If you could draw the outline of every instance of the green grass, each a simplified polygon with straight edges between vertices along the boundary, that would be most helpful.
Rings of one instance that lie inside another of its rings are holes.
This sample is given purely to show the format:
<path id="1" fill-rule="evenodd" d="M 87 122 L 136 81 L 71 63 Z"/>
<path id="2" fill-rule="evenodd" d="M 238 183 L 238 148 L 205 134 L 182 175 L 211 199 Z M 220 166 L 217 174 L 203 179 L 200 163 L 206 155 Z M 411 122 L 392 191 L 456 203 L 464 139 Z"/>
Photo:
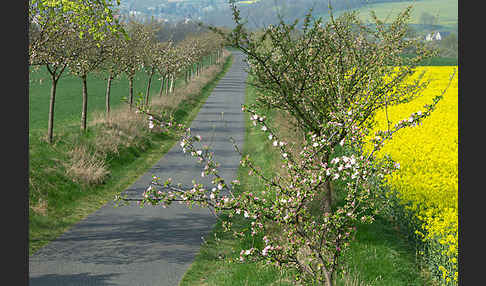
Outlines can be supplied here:
<path id="1" fill-rule="evenodd" d="M 383 20 L 388 19 L 387 23 L 396 16 L 400 12 L 412 4 L 413 7 L 411 12 L 410 23 L 413 24 L 420 24 L 420 15 L 424 12 L 437 16 L 438 14 L 438 20 L 437 25 L 451 27 L 458 23 L 458 0 L 419 0 L 417 1 L 401 1 L 369 4 L 359 9 L 360 17 L 363 21 L 373 21 L 370 15 L 370 11 L 374 11 L 379 19 Z M 338 15 L 343 12 L 340 11 L 336 13 Z"/>
<path id="2" fill-rule="evenodd" d="M 432 285 L 415 262 L 415 250 L 410 241 L 398 233 L 393 226 L 379 217 L 372 225 L 359 225 L 355 240 L 344 257 L 346 273 L 338 279 L 337 285 L 380 285 L 385 286 L 394 285 Z M 224 233 L 220 223 L 217 223 L 211 234 L 207 238 L 195 260 L 183 277 L 180 286 L 207 285 L 292 285 L 293 275 L 292 271 L 281 271 L 273 266 L 264 265 L 260 263 L 231 263 L 228 258 L 238 258 L 241 250 L 249 248 L 254 241 L 248 234 L 243 241 L 235 240 L 230 234 Z M 279 157 L 262 131 L 253 128 L 247 115 L 246 130 L 244 149 L 244 153 L 250 153 L 256 165 L 260 166 L 265 174 L 272 175 L 274 168 L 279 161 Z M 242 191 L 251 189 L 255 194 L 262 186 L 256 177 L 247 175 L 248 170 L 240 167 L 238 174 Z M 248 227 L 244 219 L 234 217 L 233 222 L 236 226 L 235 231 L 241 231 Z M 246 103 L 254 101 L 256 96 L 254 87 L 247 86 Z M 268 120 L 273 120 L 272 114 L 267 114 Z M 219 242 L 216 241 L 215 236 L 219 238 Z"/>
<path id="3" fill-rule="evenodd" d="M 81 79 L 65 71 L 58 82 L 55 103 L 54 133 L 59 129 L 70 128 L 76 125 L 80 127 L 82 104 L 82 86 Z M 38 131 L 34 133 L 47 130 L 50 92 L 51 86 L 50 76 L 45 67 L 41 67 L 37 70 L 32 70 L 29 75 L 29 132 Z M 106 80 L 100 75 L 92 73 L 88 75 L 87 83 L 88 87 L 88 124 L 90 119 L 89 115 L 96 111 L 105 111 Z M 112 109 L 124 104 L 121 98 L 128 97 L 129 91 L 129 84 L 126 76 L 123 74 L 112 81 L 110 96 L 110 105 Z M 134 78 L 133 92 L 135 97 L 140 92 L 145 95 L 147 85 L 148 77 L 146 73 L 138 71 Z M 153 76 L 151 85 L 150 94 L 151 98 L 158 95 L 160 88 L 160 81 L 157 74 Z M 176 79 L 175 88 L 184 85 L 184 78 L 180 76 Z"/>
<path id="4" fill-rule="evenodd" d="M 409 25 L 419 32 L 429 30 L 435 30 L 448 31 L 457 33 L 458 15 L 458 0 L 419 0 L 415 1 L 403 1 L 369 4 L 355 10 L 359 11 L 359 17 L 365 22 L 372 23 L 373 21 L 370 12 L 373 10 L 376 14 L 378 18 L 386 23 L 390 23 L 398 13 L 403 11 L 407 7 L 411 5 L 413 6 L 411 13 Z M 425 26 L 420 23 L 420 17 L 423 12 L 426 12 L 435 16 L 438 16 L 438 21 L 436 25 L 430 26 Z M 328 13 L 316 15 L 316 17 L 321 16 L 325 22 L 328 17 Z M 336 11 L 334 16 L 336 17 L 342 14 L 345 11 Z"/>
<path id="5" fill-rule="evenodd" d="M 457 66 L 458 64 L 458 58 L 442 57 L 433 57 L 433 58 L 426 60 L 420 65 L 424 66 Z"/>
<path id="6" fill-rule="evenodd" d="M 428 59 L 424 60 L 417 65 L 424 66 L 457 66 L 458 64 L 458 60 L 457 58 L 447 57 L 443 57 L 437 56 L 439 57 L 432 57 Z M 414 55 L 408 54 L 404 54 L 403 57 L 406 58 L 410 58 L 416 56 Z"/>
<path id="7" fill-rule="evenodd" d="M 421 0 L 417 1 L 407 1 L 371 4 L 359 10 L 363 20 L 371 20 L 369 11 L 374 10 L 379 19 L 385 19 L 389 17 L 393 18 L 398 12 L 403 11 L 407 6 L 413 5 L 410 22 L 414 24 L 420 24 L 420 16 L 424 11 L 435 16 L 438 15 L 438 25 L 451 27 L 457 23 L 458 23 L 458 0 Z"/>
<path id="8" fill-rule="evenodd" d="M 47 209 L 47 215 L 42 215 L 30 210 L 29 215 L 29 255 L 61 234 L 72 225 L 113 199 L 114 195 L 125 189 L 134 182 L 165 154 L 176 142 L 177 138 L 163 134 L 151 133 L 146 138 L 142 138 L 139 146 L 122 148 L 119 155 L 113 156 L 108 160 L 110 175 L 104 184 L 89 186 L 75 183 L 64 174 L 64 170 L 61 163 L 67 159 L 67 152 L 75 145 L 88 144 L 96 144 L 96 137 L 98 130 L 102 126 L 91 126 L 85 134 L 81 133 L 78 126 L 66 112 L 64 116 L 60 116 L 58 123 L 58 135 L 52 145 L 46 143 L 42 138 L 42 126 L 29 130 L 31 137 L 29 143 L 29 161 L 30 199 L 46 198 L 48 202 Z M 232 58 L 228 57 L 220 72 L 200 90 L 196 91 L 190 98 L 180 103 L 178 107 L 177 120 L 183 123 L 190 123 L 213 89 L 218 81 L 230 67 L 232 63 Z M 104 108 L 104 102 L 100 102 L 101 106 L 95 106 L 91 111 Z M 30 91 L 32 95 L 39 94 L 32 86 Z M 69 85 L 66 81 L 66 90 Z M 96 82 L 91 85 L 96 87 Z"/>

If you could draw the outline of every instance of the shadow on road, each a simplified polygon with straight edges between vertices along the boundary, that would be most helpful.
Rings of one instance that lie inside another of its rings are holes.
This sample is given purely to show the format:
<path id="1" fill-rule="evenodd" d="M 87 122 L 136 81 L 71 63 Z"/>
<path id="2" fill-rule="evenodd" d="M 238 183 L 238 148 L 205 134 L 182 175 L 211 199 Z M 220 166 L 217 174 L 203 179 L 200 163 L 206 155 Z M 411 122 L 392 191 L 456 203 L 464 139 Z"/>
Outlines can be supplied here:
<path id="1" fill-rule="evenodd" d="M 120 274 L 90 275 L 90 273 L 81 273 L 79 274 L 68 274 L 64 275 L 52 274 L 48 274 L 37 277 L 31 277 L 28 285 L 37 286 L 67 286 L 65 285 L 75 286 L 79 285 L 80 286 L 94 285 L 101 286 L 112 286 L 117 285 L 107 281 L 112 277 Z"/>
<path id="2" fill-rule="evenodd" d="M 171 263 L 184 264 L 192 261 L 202 242 L 201 233 L 207 234 L 209 214 L 201 214 L 191 211 L 177 214 L 177 217 L 165 219 L 160 217 L 146 217 L 147 212 L 157 213 L 167 209 L 151 207 L 145 207 L 143 211 L 145 216 L 139 215 L 130 216 L 130 218 L 114 216 L 106 213 L 102 220 L 91 221 L 78 224 L 75 229 L 58 238 L 56 242 L 57 247 L 45 248 L 39 255 L 43 257 L 41 261 L 72 260 L 83 263 L 106 264 L 116 265 L 148 262 L 160 260 L 164 260 Z"/>

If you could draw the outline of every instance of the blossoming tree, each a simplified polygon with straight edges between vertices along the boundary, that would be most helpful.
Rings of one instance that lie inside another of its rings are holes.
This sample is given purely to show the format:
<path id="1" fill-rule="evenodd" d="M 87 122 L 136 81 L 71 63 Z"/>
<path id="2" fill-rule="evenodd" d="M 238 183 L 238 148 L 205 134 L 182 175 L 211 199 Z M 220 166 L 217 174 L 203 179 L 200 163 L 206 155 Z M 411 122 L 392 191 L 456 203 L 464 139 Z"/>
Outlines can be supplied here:
<path id="1" fill-rule="evenodd" d="M 320 19 L 313 22 L 310 11 L 305 19 L 302 31 L 296 33 L 296 22 L 288 25 L 282 21 L 276 26 L 269 26 L 259 37 L 249 33 L 242 22 L 237 7 L 233 3 L 233 10 L 236 27 L 229 35 L 213 27 L 229 42 L 247 55 L 253 82 L 260 92 L 256 104 L 241 108 L 249 114 L 254 126 L 265 132 L 281 156 L 283 173 L 267 177 L 253 162 L 250 154 L 241 157 L 241 166 L 250 169 L 250 174 L 258 177 L 264 185 L 263 190 L 236 190 L 239 181 L 226 182 L 218 173 L 218 163 L 214 161 L 212 151 L 200 144 L 200 137 L 187 130 L 180 143 L 182 150 L 194 157 L 202 164 L 202 176 L 212 177 L 212 187 L 194 182 L 192 188 L 184 189 L 170 179 L 163 181 L 156 177 L 140 199 L 130 199 L 119 195 L 119 201 L 139 200 L 144 204 L 167 206 L 176 201 L 210 208 L 216 215 L 227 213 L 222 223 L 227 232 L 232 230 L 231 217 L 241 215 L 249 221 L 251 235 L 263 241 L 263 247 L 252 247 L 241 251 L 239 260 L 266 260 L 283 267 L 291 267 L 298 271 L 297 279 L 306 282 L 332 286 L 343 252 L 349 244 L 358 224 L 372 222 L 376 211 L 374 206 L 377 187 L 381 185 L 383 176 L 400 167 L 390 159 L 377 160 L 375 154 L 397 131 L 417 125 L 429 116 L 441 99 L 441 94 L 424 108 L 385 130 L 378 131 L 370 142 L 373 147 L 368 151 L 364 150 L 375 111 L 391 105 L 406 102 L 417 96 L 428 85 L 419 74 L 414 82 L 408 80 L 414 73 L 416 63 L 434 54 L 415 40 L 405 38 L 410 9 L 403 10 L 388 27 L 375 17 L 376 28 L 372 29 L 362 23 L 354 12 L 348 12 L 337 18 L 331 14 L 330 21 L 324 25 Z M 295 124 L 297 136 L 294 142 L 282 138 L 277 126 L 272 126 L 263 113 L 267 108 L 281 110 Z M 334 185 L 339 185 L 343 200 L 335 202 L 332 190 Z M 399 56 L 406 50 L 414 49 L 416 57 L 406 58 Z M 165 121 L 151 116 L 151 123 L 167 125 Z M 275 227 L 279 229 L 278 235 L 268 230 Z M 236 238 L 244 234 L 234 232 Z M 315 202 L 321 205 L 315 209 Z M 235 151 L 240 152 L 235 143 Z"/>

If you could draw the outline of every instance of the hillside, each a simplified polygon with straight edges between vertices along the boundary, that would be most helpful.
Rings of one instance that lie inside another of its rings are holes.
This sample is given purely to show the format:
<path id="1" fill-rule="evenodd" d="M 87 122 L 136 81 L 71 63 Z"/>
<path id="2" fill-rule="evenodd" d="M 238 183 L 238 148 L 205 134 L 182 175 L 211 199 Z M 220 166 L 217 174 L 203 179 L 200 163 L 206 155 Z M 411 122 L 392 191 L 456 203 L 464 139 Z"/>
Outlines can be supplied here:
<path id="1" fill-rule="evenodd" d="M 392 19 L 399 11 L 403 11 L 408 5 L 413 5 L 410 23 L 412 26 L 419 30 L 438 30 L 455 31 L 457 34 L 458 14 L 458 0 L 422 0 L 420 1 L 402 1 L 382 3 L 375 3 L 364 6 L 359 9 L 360 16 L 364 21 L 368 21 L 372 20 L 370 12 L 374 10 L 379 19 Z M 424 15 L 432 16 L 436 19 L 430 19 L 431 23 L 427 23 L 428 18 Z M 327 15 L 321 14 L 324 18 Z M 336 13 L 339 15 L 340 12 Z"/>
<path id="2" fill-rule="evenodd" d="M 458 13 L 458 0 L 417 0 L 413 1 L 393 0 L 331 0 L 332 5 L 337 14 L 345 10 L 358 9 L 364 21 L 371 19 L 369 12 L 373 9 L 381 20 L 388 16 L 392 16 L 409 5 L 414 5 L 411 22 L 416 30 L 420 31 L 437 30 L 457 31 Z M 220 26 L 233 26 L 232 14 L 229 9 L 228 0 L 120 0 L 119 13 L 123 15 L 144 19 L 152 17 L 161 21 L 186 21 L 190 19 Z M 237 2 L 241 10 L 241 16 L 247 20 L 249 27 L 258 28 L 278 21 L 278 13 L 287 21 L 292 21 L 297 18 L 301 18 L 313 6 L 315 16 L 328 17 L 327 0 L 242 0 Z"/>

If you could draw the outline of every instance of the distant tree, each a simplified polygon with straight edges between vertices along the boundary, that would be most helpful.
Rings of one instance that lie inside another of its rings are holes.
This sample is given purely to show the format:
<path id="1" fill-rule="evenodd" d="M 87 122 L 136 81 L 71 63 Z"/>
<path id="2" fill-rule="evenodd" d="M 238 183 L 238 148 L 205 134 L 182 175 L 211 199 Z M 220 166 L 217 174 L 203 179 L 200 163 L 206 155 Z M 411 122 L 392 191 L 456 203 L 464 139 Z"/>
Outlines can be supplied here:
<path id="1" fill-rule="evenodd" d="M 160 76 L 161 84 L 159 93 L 159 97 L 162 96 L 164 89 L 168 84 L 168 69 L 167 65 L 168 59 L 170 55 L 169 52 L 172 49 L 173 43 L 170 41 L 166 42 L 159 42 L 158 49 L 159 54 L 160 52 L 160 59 L 157 64 L 156 71 L 159 75 Z"/>
<path id="2" fill-rule="evenodd" d="M 139 23 L 134 21 L 130 21 L 125 28 L 129 38 L 123 39 L 122 46 L 122 55 L 120 63 L 121 68 L 123 72 L 127 75 L 129 83 L 129 87 L 128 98 L 129 107 L 131 110 L 133 103 L 133 90 L 134 78 L 137 71 L 141 69 L 142 63 L 142 55 L 141 51 L 143 47 L 141 40 L 141 36 L 143 31 L 143 25 Z"/>
<path id="3" fill-rule="evenodd" d="M 102 64 L 99 67 L 98 72 L 101 73 L 105 80 L 107 80 L 107 85 L 105 97 L 106 114 L 108 115 L 110 112 L 110 97 L 112 80 L 119 76 L 122 72 L 120 62 L 122 61 L 123 53 L 122 51 L 123 47 L 123 43 L 122 38 L 112 35 L 108 35 L 103 41 L 103 46 L 106 53 L 106 57 Z"/>
<path id="4" fill-rule="evenodd" d="M 82 83 L 82 101 L 81 124 L 81 130 L 86 132 L 87 126 L 87 108 L 88 101 L 87 78 L 88 74 L 96 70 L 106 58 L 108 54 L 105 46 L 99 46 L 95 39 L 91 35 L 87 35 L 82 38 L 78 38 L 72 39 L 72 44 L 80 48 L 78 52 L 69 63 L 70 72 L 80 78 Z"/>
<path id="5" fill-rule="evenodd" d="M 152 21 L 143 25 L 143 29 L 139 33 L 140 43 L 143 43 L 142 47 L 140 51 L 142 55 L 141 54 L 142 66 L 143 70 L 147 73 L 148 77 L 145 99 L 145 104 L 148 105 L 149 101 L 150 90 L 152 79 L 157 70 L 157 67 L 162 60 L 162 48 L 157 41 L 156 35 L 156 31 L 160 29 L 160 25 Z"/>

